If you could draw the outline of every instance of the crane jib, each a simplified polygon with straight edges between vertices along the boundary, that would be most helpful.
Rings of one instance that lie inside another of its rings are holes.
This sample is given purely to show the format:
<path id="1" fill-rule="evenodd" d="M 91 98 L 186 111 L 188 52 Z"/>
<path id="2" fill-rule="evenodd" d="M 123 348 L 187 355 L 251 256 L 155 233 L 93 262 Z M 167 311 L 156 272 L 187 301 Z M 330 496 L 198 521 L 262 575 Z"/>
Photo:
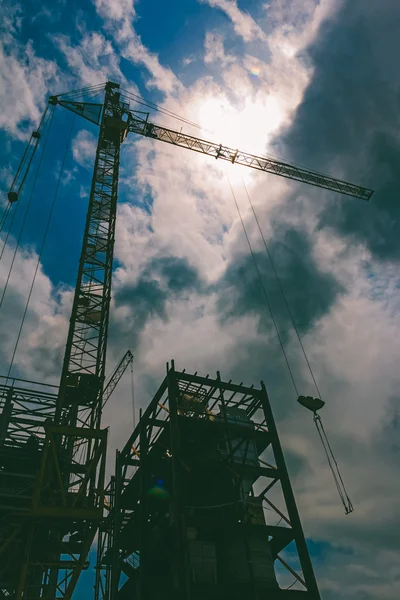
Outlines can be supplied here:
<path id="1" fill-rule="evenodd" d="M 368 201 L 373 194 L 373 190 L 363 186 L 358 185 L 292 164 L 276 159 L 254 155 L 237 149 L 233 149 L 220 143 L 212 142 L 164 127 L 155 124 L 148 121 L 149 114 L 138 111 L 130 111 L 126 103 L 121 103 L 122 112 L 119 121 L 114 123 L 114 127 L 120 126 L 121 143 L 129 131 L 133 133 L 181 147 L 219 159 L 276 175 L 282 177 L 297 181 L 345 195 Z M 68 101 L 59 97 L 51 96 L 49 104 L 58 104 L 94 123 L 100 124 L 104 105 L 96 103 Z"/>
<path id="2" fill-rule="evenodd" d="M 131 119 L 128 127 L 130 131 L 140 135 L 189 149 L 209 156 L 263 171 L 325 189 L 367 201 L 371 198 L 374 190 L 316 172 L 302 168 L 292 164 L 265 157 L 257 156 L 213 142 L 208 141 L 160 126 L 135 117 L 134 113 L 130 113 Z"/>

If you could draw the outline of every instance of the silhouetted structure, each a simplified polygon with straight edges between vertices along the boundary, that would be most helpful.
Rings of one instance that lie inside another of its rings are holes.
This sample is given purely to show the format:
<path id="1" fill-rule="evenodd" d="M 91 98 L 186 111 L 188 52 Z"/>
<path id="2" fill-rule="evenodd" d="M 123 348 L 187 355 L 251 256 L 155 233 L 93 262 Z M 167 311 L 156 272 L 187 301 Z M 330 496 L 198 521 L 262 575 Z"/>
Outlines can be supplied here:
<path id="1" fill-rule="evenodd" d="M 175 371 L 173 364 L 122 451 L 117 453 L 115 475 L 111 483 L 109 516 L 100 528 L 96 600 L 146 600 L 157 598 L 188 600 L 214 600 L 302 598 L 319 599 L 319 594 L 266 389 L 262 383 L 260 389 L 250 388 L 216 379 Z M 290 576 L 286 588 L 295 580 L 302 589 L 280 589 L 275 568 L 277 561 Z M 270 498 L 279 491 L 284 503 L 281 511 Z M 294 568 L 280 555 L 289 545 Z M 266 522 L 264 508 L 272 510 Z"/>

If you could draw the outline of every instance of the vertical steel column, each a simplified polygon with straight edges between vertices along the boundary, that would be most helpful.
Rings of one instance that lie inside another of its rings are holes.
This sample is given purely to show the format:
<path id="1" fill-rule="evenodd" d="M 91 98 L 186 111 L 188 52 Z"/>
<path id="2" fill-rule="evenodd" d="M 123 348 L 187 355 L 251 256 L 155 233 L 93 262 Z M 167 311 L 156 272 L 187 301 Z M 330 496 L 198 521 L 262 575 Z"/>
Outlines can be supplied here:
<path id="1" fill-rule="evenodd" d="M 310 597 L 314 600 L 320 600 L 320 596 L 314 572 L 308 550 L 291 484 L 278 434 L 267 392 L 265 385 L 261 381 L 262 392 L 261 401 L 268 428 L 271 435 L 271 441 L 282 489 L 285 499 L 289 517 L 293 531 L 300 562 L 304 577 Z"/>
<path id="2" fill-rule="evenodd" d="M 178 575 L 178 591 L 177 600 L 189 600 L 190 596 L 187 573 L 186 532 L 182 501 L 181 467 L 180 444 L 180 436 L 178 418 L 178 401 L 179 393 L 173 360 L 167 374 L 169 407 L 170 415 L 170 437 L 172 460 L 172 468 L 173 490 L 171 502 L 176 531 L 176 541 L 177 547 L 174 549 L 176 558 L 175 563 Z"/>
<path id="3" fill-rule="evenodd" d="M 139 596 L 140 600 L 148 600 L 149 596 L 148 583 L 148 579 L 150 575 L 147 562 L 148 558 L 147 548 L 148 532 L 148 451 L 149 446 L 148 433 L 148 418 L 141 417 L 140 424 L 140 436 L 139 440 L 140 448 L 140 467 L 139 471 L 140 483 L 140 506 L 139 510 L 140 520 L 140 548 L 139 587 Z"/>
<path id="4" fill-rule="evenodd" d="M 111 572 L 111 579 L 110 584 L 111 594 L 111 598 L 117 599 L 121 569 L 120 564 L 119 547 L 118 543 L 121 526 L 120 510 L 120 504 L 122 489 L 122 464 L 121 453 L 117 450 L 116 454 L 115 469 L 115 493 L 113 509 L 113 520 L 112 525 L 113 529 L 112 540 Z"/>
<path id="5" fill-rule="evenodd" d="M 107 489 L 110 501 L 108 504 L 108 514 L 100 525 L 98 535 L 98 541 L 97 548 L 95 590 L 94 600 L 110 600 L 110 589 L 113 563 L 112 562 L 112 552 L 114 548 L 114 520 L 115 498 L 115 476 L 111 476 L 110 483 Z"/>

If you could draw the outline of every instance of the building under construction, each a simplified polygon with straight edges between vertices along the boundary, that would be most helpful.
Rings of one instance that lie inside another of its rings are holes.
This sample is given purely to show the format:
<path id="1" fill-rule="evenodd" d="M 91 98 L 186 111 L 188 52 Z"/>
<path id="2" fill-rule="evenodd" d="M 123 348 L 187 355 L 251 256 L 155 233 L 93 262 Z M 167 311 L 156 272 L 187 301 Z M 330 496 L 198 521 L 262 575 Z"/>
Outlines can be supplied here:
<path id="1" fill-rule="evenodd" d="M 20 204 L 28 173 L 49 134 L 54 109 L 71 112 L 99 126 L 99 135 L 81 255 L 59 387 L 10 377 L 12 363 L 0 386 L 0 599 L 29 600 L 71 598 L 82 571 L 88 568 L 88 552 L 97 538 L 96 600 L 151 600 L 159 596 L 176 600 L 231 599 L 320 598 L 265 387 L 254 388 L 176 371 L 173 365 L 122 451 L 117 454 L 115 474 L 105 487 L 107 432 L 101 421 L 102 409 L 132 356 L 127 354 L 107 381 L 105 375 L 121 144 L 130 133 L 193 150 L 212 157 L 366 200 L 370 198 L 372 190 L 269 158 L 259 157 L 150 123 L 149 114 L 129 108 L 136 99 L 113 82 L 67 94 L 51 96 L 38 130 L 34 131 L 9 192 L 9 202 L 0 224 L 5 233 L 16 205 Z M 278 567 L 292 576 L 293 583 L 278 585 Z M 280 489 L 283 503 L 278 507 L 273 498 Z M 100 93 L 105 94 L 102 103 L 96 100 Z"/>
<path id="2" fill-rule="evenodd" d="M 319 594 L 266 389 L 262 383 L 259 389 L 222 381 L 218 372 L 216 379 L 176 371 L 173 362 L 163 382 L 121 452 L 117 452 L 115 474 L 110 485 L 109 513 L 100 530 L 97 567 L 96 598 L 127 600 L 131 598 L 159 598 L 194 600 L 260 599 L 271 600 L 289 598 L 318 599 Z M 300 589 L 280 589 L 274 566 L 278 562 Z M 279 487 L 285 502 L 282 511 L 269 498 Z M 294 549 L 291 553 L 292 566 L 281 556 L 292 543 Z M 266 521 L 265 508 L 269 509 Z"/>

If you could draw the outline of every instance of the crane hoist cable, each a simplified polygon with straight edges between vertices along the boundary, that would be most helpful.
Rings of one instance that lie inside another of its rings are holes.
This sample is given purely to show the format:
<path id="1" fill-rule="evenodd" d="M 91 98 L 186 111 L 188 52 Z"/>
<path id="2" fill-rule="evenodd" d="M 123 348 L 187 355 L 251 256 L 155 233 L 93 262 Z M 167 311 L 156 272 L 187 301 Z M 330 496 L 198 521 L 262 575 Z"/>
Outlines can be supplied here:
<path id="1" fill-rule="evenodd" d="M 12 205 L 10 202 L 8 202 L 4 210 L 0 220 L 0 233 L 2 232 L 4 225 L 6 221 Z"/>
<path id="2" fill-rule="evenodd" d="M 18 213 L 18 208 L 19 210 L 20 203 L 18 202 L 16 207 L 14 211 L 13 212 L 11 220 L 9 224 L 8 228 L 3 244 L 0 254 L 0 260 L 2 259 L 11 231 L 13 227 L 14 221 Z M 10 209 L 9 214 L 10 212 L 12 206 L 13 205 L 9 204 Z"/>
<path id="3" fill-rule="evenodd" d="M 340 498 L 345 510 L 345 515 L 353 512 L 354 508 L 348 495 L 334 455 L 323 426 L 321 418 L 317 413 L 317 409 L 315 409 L 313 419 L 324 449 L 333 478 Z M 289 315 L 306 363 L 319 398 L 323 404 L 319 406 L 321 409 L 324 403 L 312 368 L 303 343 L 297 327 L 278 273 L 264 235 L 256 212 L 243 178 L 242 179 L 243 184 L 251 208 L 273 270 Z"/>
<path id="4" fill-rule="evenodd" d="M 244 221 L 227 171 L 226 173 L 231 191 L 242 226 L 253 261 L 263 293 L 268 311 L 271 317 L 280 345 L 288 370 L 296 395 L 299 396 L 298 390 L 285 348 L 283 342 L 272 308 L 260 271 L 258 265 Z"/>
<path id="5" fill-rule="evenodd" d="M 10 235 L 14 224 L 14 222 L 19 211 L 19 206 L 20 208 L 21 204 L 19 201 L 15 209 L 12 213 L 12 217 L 10 222 L 9 223 L 8 228 L 3 244 L 0 254 L 0 261 L 3 257 L 3 255 Z M 9 213 L 10 213 L 12 209 L 12 205 L 10 203 L 10 208 Z"/>
<path id="6" fill-rule="evenodd" d="M 63 157 L 59 174 L 50 209 L 42 242 L 37 258 L 34 274 L 30 288 L 24 311 L 23 316 L 18 333 L 12 356 L 7 375 L 6 386 L 11 372 L 18 347 L 22 331 L 26 317 L 29 305 L 36 279 L 46 241 L 53 215 L 55 205 L 58 195 L 59 188 L 64 169 L 67 154 L 70 147 L 71 140 L 75 122 L 76 116 L 74 114 L 71 124 L 70 130 Z"/>
<path id="7" fill-rule="evenodd" d="M 347 492 L 346 488 L 339 470 L 338 464 L 336 460 L 331 447 L 322 423 L 321 417 L 315 412 L 313 419 L 326 455 L 337 489 L 339 495 L 345 510 L 346 515 L 354 511 L 354 508 Z"/>
<path id="8" fill-rule="evenodd" d="M 348 495 L 335 458 L 320 417 L 317 412 L 325 403 L 322 399 L 299 396 L 293 373 L 278 329 L 268 297 L 247 231 L 228 174 L 227 174 L 230 187 L 246 238 L 257 272 L 264 294 L 266 301 L 285 359 L 299 402 L 314 413 L 314 421 L 323 446 L 334 481 L 346 515 L 354 511 L 354 508 Z M 263 234 L 255 211 L 246 187 L 243 180 L 242 180 L 256 221 L 263 240 L 268 255 L 276 277 L 280 285 L 281 291 L 294 327 L 296 331 L 301 347 L 317 391 L 319 393 L 318 386 L 298 331 L 277 272 Z"/>
<path id="9" fill-rule="evenodd" d="M 345 510 L 345 515 L 353 512 L 354 508 L 348 495 L 334 455 L 322 423 L 321 417 L 317 413 L 315 409 L 313 419 L 324 449 L 333 478 L 340 498 Z M 246 192 L 247 197 L 267 253 L 289 315 L 304 357 L 315 387 L 320 400 L 324 403 L 314 374 L 291 310 L 285 293 L 264 235 L 256 212 L 243 178 L 241 179 Z"/>
<path id="10" fill-rule="evenodd" d="M 242 182 L 255 220 L 265 248 L 268 257 L 281 293 L 283 299 L 300 346 L 308 369 L 310 373 L 314 386 L 315 386 L 318 397 L 322 399 L 318 385 L 314 374 L 308 357 L 291 309 L 275 265 L 264 235 L 256 212 L 246 185 L 242 177 Z"/>
<path id="11" fill-rule="evenodd" d="M 134 375 L 134 364 L 133 359 L 130 366 L 131 382 L 131 396 L 132 402 L 133 422 L 133 431 L 135 430 L 136 426 L 135 402 L 135 396 Z"/>
<path id="12" fill-rule="evenodd" d="M 2 293 L 0 301 L 0 308 L 1 308 L 4 300 L 17 254 L 24 229 L 27 217 L 31 203 L 38 179 L 43 158 L 46 147 L 54 113 L 54 108 L 50 113 L 50 117 L 48 122 L 48 126 L 44 142 L 42 151 L 36 170 L 33 183 L 26 207 L 25 212 L 14 251 L 13 256 L 7 277 L 5 286 Z M 0 258 L 2 257 L 6 243 L 8 239 L 8 232 L 2 251 Z M 18 205 L 17 207 L 14 217 L 18 209 Z M 11 231 L 11 225 L 9 231 Z"/>

